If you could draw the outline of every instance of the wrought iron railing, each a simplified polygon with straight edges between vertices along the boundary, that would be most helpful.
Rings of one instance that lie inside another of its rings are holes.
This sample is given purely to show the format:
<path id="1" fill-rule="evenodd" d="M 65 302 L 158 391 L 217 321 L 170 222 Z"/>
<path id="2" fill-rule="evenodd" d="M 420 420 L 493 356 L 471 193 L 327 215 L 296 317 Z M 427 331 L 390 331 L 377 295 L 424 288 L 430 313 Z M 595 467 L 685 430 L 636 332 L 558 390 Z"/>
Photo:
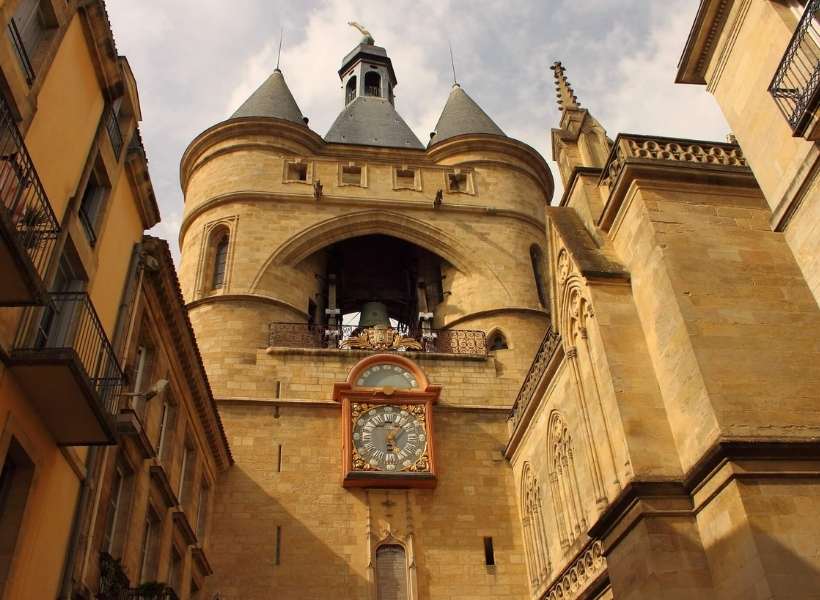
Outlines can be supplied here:
<path id="1" fill-rule="evenodd" d="M 49 304 L 41 307 L 31 307 L 27 309 L 20 327 L 15 345 L 15 351 L 69 350 L 73 352 L 97 394 L 101 406 L 107 414 L 116 414 L 118 399 L 124 376 L 110 343 L 88 295 L 81 292 L 59 292 L 50 294 Z"/>
<path id="2" fill-rule="evenodd" d="M 124 142 L 122 133 L 117 115 L 110 106 L 107 106 L 103 117 L 105 125 L 115 156 L 119 159 Z"/>
<path id="3" fill-rule="evenodd" d="M 90 245 L 95 246 L 97 239 L 95 228 L 91 218 L 84 209 L 82 205 L 78 208 L 78 217 Z"/>
<path id="4" fill-rule="evenodd" d="M 385 351 L 413 351 L 469 355 L 486 355 L 487 351 L 485 332 L 476 330 L 446 329 L 426 330 L 420 328 L 401 327 L 383 329 L 377 328 L 364 328 L 354 325 L 321 326 L 299 323 L 271 322 L 269 326 L 269 346 L 280 347 L 303 348 L 359 349 Z"/>
<path id="5" fill-rule="evenodd" d="M 513 432 L 517 427 L 519 422 L 533 398 L 538 383 L 544 374 L 556 351 L 560 347 L 561 339 L 560 334 L 550 327 L 544 337 L 535 356 L 514 403 L 509 416 Z"/>
<path id="6" fill-rule="evenodd" d="M 95 600 L 179 600 L 173 588 L 161 582 L 155 582 L 145 583 L 136 587 L 130 587 L 130 582 L 122 567 L 120 560 L 114 558 L 106 552 L 101 552 L 99 561 L 100 575 L 99 590 L 95 596 Z"/>
<path id="7" fill-rule="evenodd" d="M 8 25 L 8 31 L 10 39 L 17 55 L 27 83 L 30 87 L 35 78 L 35 72 L 21 35 L 16 23 L 12 17 Z"/>
<path id="8" fill-rule="evenodd" d="M 59 232 L 59 226 L 57 220 L 13 116 L 11 109 L 4 96 L 0 94 L 0 208 L 15 230 L 18 239 L 41 278 L 44 278 Z"/>
<path id="9" fill-rule="evenodd" d="M 130 589 L 125 596 L 125 600 L 178 600 L 178 596 L 172 587 L 165 585 L 159 585 L 153 588 L 143 586 Z"/>
<path id="10" fill-rule="evenodd" d="M 781 61 L 769 86 L 769 91 L 792 129 L 795 135 L 801 135 L 812 120 L 820 93 L 820 25 L 817 20 L 820 15 L 820 0 L 810 0 L 806 5 L 804 12 L 792 37 Z"/>

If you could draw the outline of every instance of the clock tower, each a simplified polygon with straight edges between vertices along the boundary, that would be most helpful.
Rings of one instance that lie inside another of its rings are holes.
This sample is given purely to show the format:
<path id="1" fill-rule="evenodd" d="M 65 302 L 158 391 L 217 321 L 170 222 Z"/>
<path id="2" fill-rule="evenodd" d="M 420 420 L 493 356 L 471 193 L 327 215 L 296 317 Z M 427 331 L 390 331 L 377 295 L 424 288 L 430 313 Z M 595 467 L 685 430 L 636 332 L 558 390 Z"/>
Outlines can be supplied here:
<path id="1" fill-rule="evenodd" d="M 508 414 L 549 322 L 544 234 L 545 209 L 554 189 L 544 158 L 527 145 L 508 136 L 460 85 L 440 91 L 444 107 L 427 144 L 422 143 L 397 111 L 397 73 L 387 52 L 366 35 L 340 62 L 341 112 L 324 136 L 312 130 L 278 68 L 230 117 L 196 136 L 182 158 L 181 181 L 185 196 L 180 278 L 192 322 L 236 462 L 218 487 L 208 558 L 214 571 L 207 592 L 225 600 L 278 598 L 337 598 L 387 600 L 454 597 L 468 588 L 471 598 L 526 598 L 526 563 L 511 470 L 502 453 L 508 439 Z M 406 90 L 402 98 L 406 106 L 436 95 Z"/>

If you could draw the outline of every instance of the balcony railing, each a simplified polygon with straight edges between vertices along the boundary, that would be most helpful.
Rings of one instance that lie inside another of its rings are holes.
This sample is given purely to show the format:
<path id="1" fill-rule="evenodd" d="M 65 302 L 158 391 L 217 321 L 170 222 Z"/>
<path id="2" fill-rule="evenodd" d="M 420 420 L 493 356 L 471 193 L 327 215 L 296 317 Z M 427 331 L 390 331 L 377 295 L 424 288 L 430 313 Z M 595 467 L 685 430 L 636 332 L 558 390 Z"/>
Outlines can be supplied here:
<path id="1" fill-rule="evenodd" d="M 114 415 L 118 407 L 118 398 L 124 376 L 110 343 L 88 295 L 81 292 L 52 293 L 49 305 L 29 309 L 18 334 L 14 350 L 21 353 L 48 350 L 61 350 L 73 352 L 96 394 L 101 407 L 107 415 Z"/>
<path id="2" fill-rule="evenodd" d="M 95 600 L 179 600 L 176 592 L 169 586 L 163 583 L 147 583 L 134 588 L 130 587 L 130 582 L 122 567 L 120 560 L 114 558 L 106 552 L 101 552 L 99 561 L 100 573 L 99 591 L 95 596 Z"/>
<path id="3" fill-rule="evenodd" d="M 484 331 L 455 329 L 425 330 L 418 328 L 362 328 L 356 325 L 319 326 L 302 323 L 273 322 L 269 324 L 269 345 L 274 347 L 305 348 L 356 349 L 380 351 L 411 351 L 467 355 L 487 355 L 486 338 Z"/>
<path id="4" fill-rule="evenodd" d="M 59 227 L 56 217 L 18 129 L 10 107 L 5 98 L 0 93 L 0 209 L 4 214 L 4 218 L 10 222 L 14 235 L 26 253 L 41 279 L 45 276 L 59 232 Z"/>
<path id="5" fill-rule="evenodd" d="M 17 55 L 27 83 L 30 87 L 35 78 L 35 72 L 21 35 L 16 23 L 13 17 L 8 24 L 8 33 L 13 46 Z"/>
<path id="6" fill-rule="evenodd" d="M 118 118 L 116 114 L 110 107 L 106 107 L 105 112 L 103 117 L 105 125 L 113 150 L 115 156 L 119 159 L 122 148 L 124 144 L 123 137 Z"/>
<path id="7" fill-rule="evenodd" d="M 812 120 L 817 103 L 820 90 L 820 28 L 817 20 L 820 15 L 820 0 L 810 0 L 807 5 L 769 87 L 769 91 L 792 129 L 795 135 L 802 135 Z"/>
<path id="8" fill-rule="evenodd" d="M 553 357 L 561 342 L 561 336 L 550 328 L 545 335 L 535 356 L 514 403 L 509 416 L 513 432 L 515 430 L 533 398 L 537 386 Z"/>

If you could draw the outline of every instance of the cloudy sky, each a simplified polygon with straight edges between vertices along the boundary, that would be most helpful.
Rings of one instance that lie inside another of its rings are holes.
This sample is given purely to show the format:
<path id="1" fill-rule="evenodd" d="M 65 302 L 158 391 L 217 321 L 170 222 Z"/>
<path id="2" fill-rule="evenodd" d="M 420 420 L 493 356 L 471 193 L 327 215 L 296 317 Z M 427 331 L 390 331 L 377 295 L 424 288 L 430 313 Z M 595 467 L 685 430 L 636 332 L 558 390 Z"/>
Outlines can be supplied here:
<path id="1" fill-rule="evenodd" d="M 285 31 L 280 67 L 303 113 L 310 118 L 310 126 L 323 136 L 344 104 L 337 72 L 342 57 L 357 44 L 361 35 L 345 23 L 352 20 L 363 23 L 391 56 L 398 78 L 396 107 L 422 142 L 428 140 L 452 83 L 447 39 L 452 43 L 459 82 L 508 135 L 528 143 L 550 160 L 549 129 L 559 122 L 550 65 L 555 60 L 563 61 L 581 104 L 591 110 L 613 138 L 619 131 L 722 140 L 729 130 L 712 97 L 700 86 L 674 85 L 676 65 L 697 8 L 698 0 L 373 0 L 108 0 L 107 5 L 119 52 L 127 56 L 138 82 L 143 118 L 141 128 L 163 221 L 152 233 L 170 240 L 175 249 L 183 204 L 178 177 L 179 160 L 188 143 L 201 131 L 229 116 L 274 68 L 280 29 Z"/>

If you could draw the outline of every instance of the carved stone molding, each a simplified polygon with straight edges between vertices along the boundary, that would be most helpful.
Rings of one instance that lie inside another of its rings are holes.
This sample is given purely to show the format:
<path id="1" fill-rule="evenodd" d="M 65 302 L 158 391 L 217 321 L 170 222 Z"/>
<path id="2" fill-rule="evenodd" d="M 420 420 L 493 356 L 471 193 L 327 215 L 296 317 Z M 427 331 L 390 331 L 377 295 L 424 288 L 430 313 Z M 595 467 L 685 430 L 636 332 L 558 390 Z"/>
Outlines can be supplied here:
<path id="1" fill-rule="evenodd" d="M 594 540 L 585 549 L 552 585 L 551 584 L 542 597 L 546 600 L 572 600 L 580 597 L 607 569 L 606 560 L 603 554 L 603 546 L 601 540 Z"/>

